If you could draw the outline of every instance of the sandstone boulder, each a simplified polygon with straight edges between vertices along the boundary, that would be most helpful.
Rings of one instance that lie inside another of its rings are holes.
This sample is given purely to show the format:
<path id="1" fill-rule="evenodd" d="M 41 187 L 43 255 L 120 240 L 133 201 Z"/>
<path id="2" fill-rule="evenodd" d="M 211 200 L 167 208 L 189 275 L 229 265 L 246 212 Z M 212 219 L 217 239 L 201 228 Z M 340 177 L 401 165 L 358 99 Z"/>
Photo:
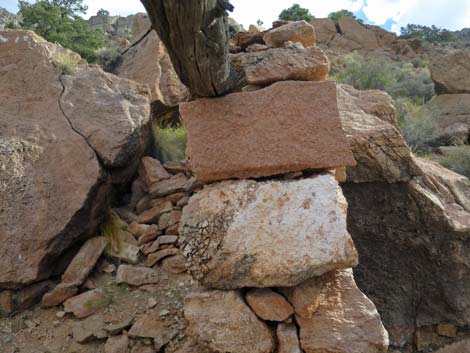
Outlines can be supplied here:
<path id="1" fill-rule="evenodd" d="M 435 84 L 436 93 L 441 94 L 470 93 L 470 51 L 466 50 L 447 50 L 445 51 L 435 51 L 430 57 L 430 64 L 429 68 L 431 73 L 431 77 Z"/>
<path id="2" fill-rule="evenodd" d="M 278 353 L 302 353 L 300 346 L 299 339 L 297 333 L 297 327 L 293 324 L 279 324 L 276 331 L 278 342 Z"/>
<path id="3" fill-rule="evenodd" d="M 166 49 L 155 31 L 150 31 L 142 40 L 123 54 L 122 61 L 114 71 L 118 76 L 130 79 L 149 86 L 150 90 L 150 101 L 159 100 L 168 105 L 174 105 L 187 99 L 188 95 L 188 90 L 180 81 L 174 69 Z M 150 29 L 150 22 L 148 27 Z"/>
<path id="4" fill-rule="evenodd" d="M 351 18 L 346 17 L 338 19 L 338 26 L 342 36 L 347 39 L 353 42 L 358 44 L 361 48 L 368 49 L 372 49 L 379 48 L 379 44 L 376 37 L 375 33 L 359 23 L 357 20 Z"/>
<path id="5" fill-rule="evenodd" d="M 203 291 L 192 293 L 186 297 L 184 307 L 184 315 L 189 324 L 185 332 L 200 344 L 216 352 L 259 353 L 269 353 L 273 351 L 274 345 L 274 340 L 268 328 L 265 323 L 261 322 L 245 303 L 240 293 L 236 291 Z"/>
<path id="6" fill-rule="evenodd" d="M 203 99 L 182 105 L 180 110 L 188 131 L 187 153 L 193 170 L 199 181 L 206 182 L 230 178 L 260 177 L 308 169 L 332 168 L 347 165 L 351 166 L 355 164 L 349 146 L 343 133 L 337 109 L 336 98 L 336 90 L 334 82 L 280 82 L 259 91 L 232 94 L 216 99 Z"/>
<path id="7" fill-rule="evenodd" d="M 347 180 L 355 182 L 371 182 L 384 180 L 388 182 L 408 181 L 418 172 L 412 157 L 411 151 L 396 125 L 396 114 L 391 97 L 382 91 L 360 91 L 346 85 L 338 85 L 338 106 L 343 127 L 357 163 L 356 167 L 347 167 Z"/>
<path id="8" fill-rule="evenodd" d="M 0 32 L 3 39 L 0 43 L 0 91 L 5 92 L 0 98 L 0 118 L 2 125 L 0 132 L 0 207 L 5 210 L 0 216 L 0 233 L 2 237 L 0 248 L 0 287 L 18 287 L 50 276 L 58 259 L 65 250 L 91 236 L 103 216 L 103 212 L 112 184 L 126 183 L 137 167 L 133 163 L 142 151 L 149 135 L 148 127 L 149 113 L 148 101 L 139 86 L 127 80 L 120 80 L 95 68 L 88 67 L 77 55 L 44 41 L 31 32 L 7 30 Z M 74 63 L 66 67 L 64 60 Z M 64 69 L 71 75 L 63 75 Z"/>
<path id="9" fill-rule="evenodd" d="M 245 79 L 248 84 L 265 86 L 280 81 L 294 80 L 305 81 L 322 81 L 327 79 L 330 68 L 330 62 L 321 49 L 315 46 L 304 49 L 302 45 L 289 42 L 282 48 L 274 48 L 266 50 L 246 53 L 239 53 L 231 56 L 231 63 L 242 79 Z"/>
<path id="10" fill-rule="evenodd" d="M 272 48 L 276 48 L 283 47 L 284 44 L 289 41 L 294 43 L 299 42 L 306 48 L 315 45 L 315 30 L 313 26 L 307 22 L 303 20 L 289 23 L 273 29 L 269 31 L 265 34 L 263 38 L 267 46 Z"/>
<path id="11" fill-rule="evenodd" d="M 323 44 L 328 45 L 335 36 L 337 34 L 337 30 L 335 24 L 332 19 L 326 18 L 314 18 L 311 22 L 315 30 L 316 39 L 319 44 Z"/>
<path id="12" fill-rule="evenodd" d="M 321 291 L 319 304 L 317 309 L 310 319 L 299 316 L 295 316 L 300 328 L 300 341 L 302 349 L 307 353 L 327 352 L 344 353 L 383 353 L 388 351 L 388 334 L 381 322 L 380 317 L 374 305 L 357 287 L 353 278 L 352 270 L 344 270 L 327 274 L 322 277 L 327 283 Z"/>
<path id="13" fill-rule="evenodd" d="M 346 204 L 333 174 L 324 174 L 301 180 L 259 182 L 247 180 L 222 182 L 208 186 L 191 198 L 188 204 L 184 209 L 180 229 L 181 238 L 180 242 L 190 273 L 207 287 L 223 289 L 251 287 L 294 286 L 313 276 L 319 275 L 337 268 L 347 268 L 357 265 L 357 256 L 354 246 L 346 229 Z"/>

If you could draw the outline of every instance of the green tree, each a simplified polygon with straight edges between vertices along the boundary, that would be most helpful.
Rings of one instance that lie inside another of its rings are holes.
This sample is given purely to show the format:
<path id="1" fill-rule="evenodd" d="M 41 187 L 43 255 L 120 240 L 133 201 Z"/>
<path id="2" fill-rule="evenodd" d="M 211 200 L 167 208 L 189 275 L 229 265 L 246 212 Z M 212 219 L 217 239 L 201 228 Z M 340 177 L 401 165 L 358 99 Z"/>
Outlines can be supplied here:
<path id="1" fill-rule="evenodd" d="M 330 13 L 328 16 L 328 18 L 329 18 L 335 22 L 336 25 L 340 19 L 343 18 L 351 18 L 356 20 L 361 24 L 363 24 L 363 20 L 362 19 L 358 19 L 351 11 L 344 9 L 338 11 Z"/>
<path id="2" fill-rule="evenodd" d="M 104 45 L 104 36 L 102 32 L 98 30 L 93 32 L 88 23 L 78 15 L 86 12 L 87 8 L 83 3 L 83 0 L 42 0 L 32 4 L 27 1 L 19 0 L 19 7 L 22 18 L 20 25 L 24 28 L 32 30 L 49 41 L 57 43 L 78 53 L 89 62 L 94 62 L 96 59 L 96 50 L 100 48 Z"/>
<path id="3" fill-rule="evenodd" d="M 110 15 L 109 11 L 108 11 L 104 9 L 100 9 L 97 13 L 97 16 L 108 16 Z"/>
<path id="4" fill-rule="evenodd" d="M 450 42 L 456 39 L 454 34 L 450 31 L 446 29 L 439 28 L 434 25 L 430 27 L 421 25 L 413 24 L 409 24 L 405 27 L 401 27 L 401 38 L 407 39 L 414 38 L 420 38 L 427 41 L 436 43 L 437 42 Z"/>
<path id="5" fill-rule="evenodd" d="M 297 21 L 301 20 L 310 21 L 314 18 L 308 9 L 300 7 L 300 5 L 298 4 L 294 4 L 289 8 L 284 10 L 280 13 L 279 18 L 281 20 L 293 21 Z"/>

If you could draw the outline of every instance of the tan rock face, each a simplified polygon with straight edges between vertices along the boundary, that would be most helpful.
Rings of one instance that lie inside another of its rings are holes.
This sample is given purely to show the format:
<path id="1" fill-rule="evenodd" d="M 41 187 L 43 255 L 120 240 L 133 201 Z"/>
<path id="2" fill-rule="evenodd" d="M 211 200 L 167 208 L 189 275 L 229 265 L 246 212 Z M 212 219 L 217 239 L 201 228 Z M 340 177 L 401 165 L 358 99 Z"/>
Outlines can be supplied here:
<path id="1" fill-rule="evenodd" d="M 333 20 L 326 18 L 314 18 L 311 22 L 315 30 L 316 38 L 317 42 L 321 44 L 329 44 L 331 40 L 336 36 L 337 30 Z"/>
<path id="2" fill-rule="evenodd" d="M 302 349 L 307 353 L 329 352 L 346 353 L 371 353 L 388 352 L 388 335 L 381 322 L 380 317 L 374 305 L 357 287 L 353 279 L 352 270 L 343 270 L 324 275 L 324 279 L 327 283 L 322 290 L 320 303 L 316 311 L 309 320 L 299 316 L 295 316 L 300 328 L 300 340 Z"/>
<path id="3" fill-rule="evenodd" d="M 130 79 L 140 83 L 148 85 L 150 89 L 150 101 L 159 100 L 168 105 L 174 105 L 187 99 L 188 95 L 187 89 L 180 81 L 174 69 L 166 49 L 161 41 L 155 31 L 151 31 L 140 43 L 130 49 L 124 54 L 122 63 L 116 68 L 115 72 L 118 76 Z"/>
<path id="4" fill-rule="evenodd" d="M 203 182 L 232 178 L 260 177 L 312 168 L 332 168 L 345 165 L 354 165 L 355 163 L 342 129 L 337 110 L 335 84 L 328 82 L 279 82 L 260 91 L 232 94 L 216 99 L 204 99 L 182 105 L 180 110 L 188 130 L 187 154 L 196 177 Z"/>
<path id="5" fill-rule="evenodd" d="M 246 301 L 251 308 L 261 319 L 269 321 L 285 321 L 292 315 L 294 311 L 292 307 L 283 296 L 267 288 L 262 288 L 258 289 L 253 289 L 247 292 L 246 297 Z"/>
<path id="6" fill-rule="evenodd" d="M 351 18 L 342 18 L 338 20 L 338 25 L 343 37 L 352 41 L 359 44 L 362 48 L 367 49 L 372 49 L 379 48 L 379 44 L 377 40 L 376 36 L 374 32 L 369 30 L 365 27 L 355 20 Z"/>
<path id="7" fill-rule="evenodd" d="M 265 42 L 268 47 L 275 48 L 282 47 L 287 41 L 294 42 L 298 42 L 302 43 L 303 47 L 309 47 L 315 45 L 315 31 L 314 26 L 303 20 L 289 23 L 273 29 L 266 33 L 263 38 Z"/>
<path id="8" fill-rule="evenodd" d="M 357 262 L 357 254 L 351 239 L 346 229 L 346 204 L 333 174 L 324 174 L 307 179 L 284 181 L 257 182 L 247 180 L 216 183 L 206 187 L 190 199 L 188 205 L 184 208 L 180 229 L 180 241 L 182 253 L 187 258 L 188 271 L 206 287 L 225 289 L 247 287 L 261 287 L 294 286 L 309 278 L 335 269 L 355 266 Z"/>
<path id="9" fill-rule="evenodd" d="M 286 43 L 284 48 L 275 48 L 261 51 L 246 53 L 240 53 L 231 56 L 231 63 L 235 69 L 248 84 L 265 86 L 280 81 L 294 80 L 305 81 L 323 81 L 327 79 L 330 68 L 330 64 L 329 60 L 320 48 L 315 46 L 308 48 L 304 48 L 300 45 L 291 43 Z"/>
<path id="10" fill-rule="evenodd" d="M 438 94 L 470 93 L 470 52 L 467 50 L 449 50 L 447 51 L 435 52 L 430 57 L 430 68 L 431 76 L 435 84 L 435 87 Z"/>
<path id="11" fill-rule="evenodd" d="M 343 127 L 357 163 L 356 167 L 347 167 L 347 180 L 355 182 L 385 181 L 389 182 L 408 181 L 418 172 L 412 157 L 411 151 L 400 132 L 396 126 L 396 116 L 391 97 L 381 91 L 359 91 L 350 86 L 344 85 L 338 85 L 338 106 Z"/>
<path id="12" fill-rule="evenodd" d="M 0 232 L 4 246 L 0 246 L 0 287 L 18 287 L 49 276 L 58 258 L 65 250 L 92 235 L 101 220 L 106 199 L 112 188 L 106 182 L 108 175 L 116 185 L 126 181 L 134 173 L 136 166 L 131 164 L 142 152 L 148 136 L 147 124 L 149 117 L 148 99 L 138 91 L 135 84 L 108 75 L 95 68 L 89 67 L 73 54 L 39 39 L 31 31 L 1 31 L 2 39 L 0 46 L 0 67 L 7 69 L 0 71 L 0 91 L 5 92 L 0 99 L 2 127 L 0 133 L 0 205 L 5 210 L 0 217 Z M 67 57 L 73 62 L 76 58 L 78 63 L 76 69 L 71 68 L 71 75 L 62 75 L 60 58 Z M 106 166 L 120 167 L 119 174 L 101 167 L 98 158 L 103 158 Z M 70 104 L 80 105 L 77 111 Z"/>
<path id="13" fill-rule="evenodd" d="M 216 352 L 259 353 L 271 353 L 274 347 L 274 340 L 267 326 L 257 318 L 244 302 L 241 294 L 236 291 L 203 291 L 190 294 L 185 300 L 184 309 L 184 315 L 188 323 L 187 334 L 196 340 L 200 344 Z"/>

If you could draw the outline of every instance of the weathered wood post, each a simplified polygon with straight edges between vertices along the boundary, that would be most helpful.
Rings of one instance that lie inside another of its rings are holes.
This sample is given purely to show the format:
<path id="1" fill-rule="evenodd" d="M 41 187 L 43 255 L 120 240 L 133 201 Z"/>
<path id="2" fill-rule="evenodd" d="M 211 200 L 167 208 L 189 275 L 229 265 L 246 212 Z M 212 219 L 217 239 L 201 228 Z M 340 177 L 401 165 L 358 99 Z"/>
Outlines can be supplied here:
<path id="1" fill-rule="evenodd" d="M 148 13 L 154 28 L 167 48 L 171 59 L 177 73 L 182 82 L 186 85 L 194 96 L 204 97 L 219 96 L 231 91 L 235 81 L 235 74 L 231 73 L 229 58 L 229 35 L 227 10 L 231 11 L 234 7 L 226 0 L 141 0 Z"/>

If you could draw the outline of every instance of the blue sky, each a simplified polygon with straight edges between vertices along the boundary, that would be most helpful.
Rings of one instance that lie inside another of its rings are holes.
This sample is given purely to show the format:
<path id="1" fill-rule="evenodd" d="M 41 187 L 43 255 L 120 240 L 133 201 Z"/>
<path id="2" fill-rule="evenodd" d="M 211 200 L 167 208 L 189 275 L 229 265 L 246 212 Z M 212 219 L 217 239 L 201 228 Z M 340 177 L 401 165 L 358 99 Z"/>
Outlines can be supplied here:
<path id="1" fill-rule="evenodd" d="M 330 12 L 342 9 L 348 9 L 368 23 L 379 25 L 389 30 L 398 31 L 400 27 L 410 23 L 426 25 L 434 25 L 452 30 L 470 27 L 470 0 L 230 0 L 235 7 L 232 17 L 246 27 L 255 22 L 259 19 L 268 24 L 275 20 L 280 12 L 294 3 L 298 3 L 303 7 L 308 8 L 315 17 L 326 17 Z M 126 15 L 135 13 L 144 10 L 139 0 L 84 0 L 89 7 L 88 16 L 93 15 L 101 8 L 107 9 L 111 14 Z M 0 0 L 0 6 L 6 8 L 13 13 L 17 11 L 17 0 Z"/>

